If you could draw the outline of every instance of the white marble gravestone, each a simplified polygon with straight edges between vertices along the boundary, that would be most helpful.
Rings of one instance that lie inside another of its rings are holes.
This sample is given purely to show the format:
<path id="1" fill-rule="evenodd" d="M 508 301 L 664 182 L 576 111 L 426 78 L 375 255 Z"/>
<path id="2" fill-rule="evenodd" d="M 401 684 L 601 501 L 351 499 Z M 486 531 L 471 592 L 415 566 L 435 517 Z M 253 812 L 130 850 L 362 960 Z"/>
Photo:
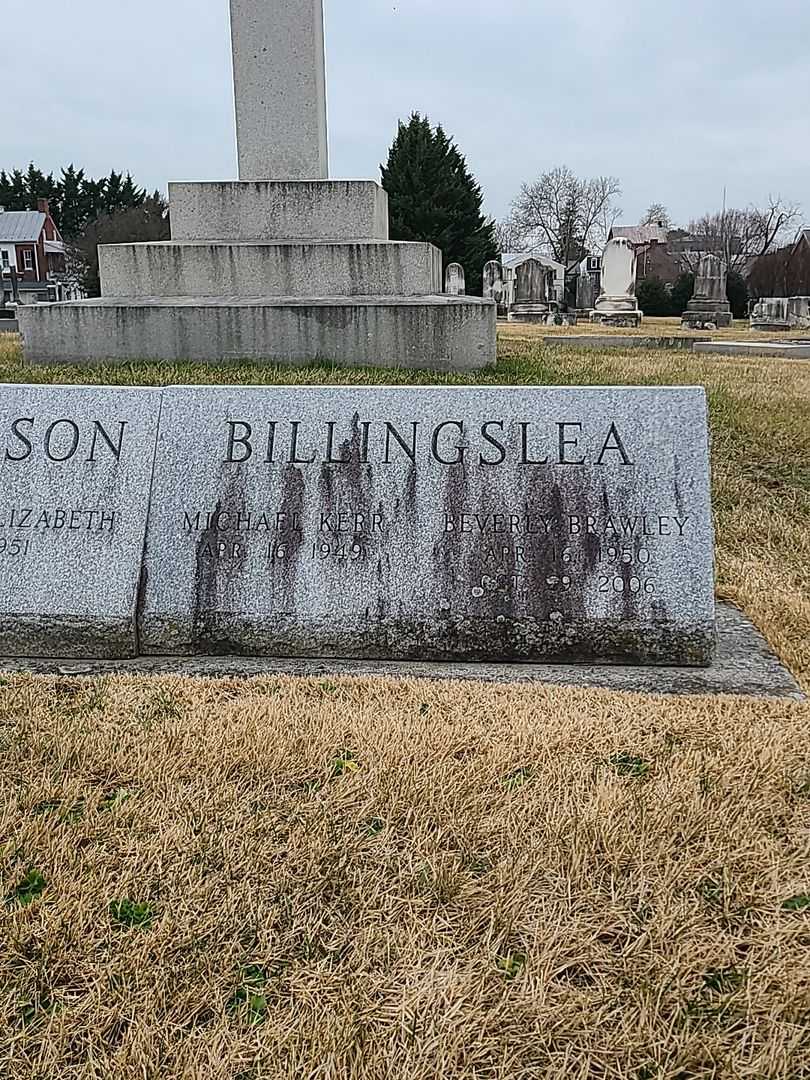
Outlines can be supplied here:
<path id="1" fill-rule="evenodd" d="M 503 265 L 497 260 L 489 260 L 483 268 L 483 298 L 493 300 L 496 304 L 499 317 L 506 316 L 508 312 L 505 303 L 505 287 Z"/>
<path id="2" fill-rule="evenodd" d="M 464 296 L 466 292 L 465 274 L 463 266 L 458 263 L 450 263 L 445 270 L 445 293 L 452 296 Z"/>
<path id="3" fill-rule="evenodd" d="M 227 359 L 298 363 L 315 361 L 443 370 L 469 370 L 494 364 L 496 311 L 493 301 L 444 294 L 440 252 L 430 245 L 388 242 L 387 196 L 377 183 L 328 180 L 322 0 L 230 0 L 240 182 L 168 185 L 173 239 L 164 243 L 114 245 L 100 248 L 101 299 L 64 304 L 29 306 L 20 316 L 25 358 L 31 362 L 87 362 L 152 360 L 220 362 Z"/>
<path id="4" fill-rule="evenodd" d="M 626 238 L 621 237 L 610 240 L 604 250 L 602 261 L 601 294 L 598 298 L 591 316 L 591 321 L 621 327 L 636 326 L 640 324 L 642 317 L 635 294 L 637 265 L 637 259 L 634 248 Z"/>

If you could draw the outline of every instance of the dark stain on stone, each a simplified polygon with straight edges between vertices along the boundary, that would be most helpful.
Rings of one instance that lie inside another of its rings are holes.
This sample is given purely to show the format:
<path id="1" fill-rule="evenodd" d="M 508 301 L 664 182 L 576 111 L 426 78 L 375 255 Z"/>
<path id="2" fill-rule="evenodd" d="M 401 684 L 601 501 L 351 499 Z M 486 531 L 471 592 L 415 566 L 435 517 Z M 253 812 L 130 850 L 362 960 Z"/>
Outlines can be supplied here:
<path id="1" fill-rule="evenodd" d="M 196 544 L 196 555 L 192 620 L 193 645 L 197 648 L 215 654 L 239 650 L 238 642 L 228 645 L 227 627 L 223 626 L 220 613 L 230 585 L 230 581 L 244 570 L 247 560 L 246 540 L 238 533 L 222 533 L 216 528 L 209 528 L 201 532 Z M 245 478 L 243 469 L 223 464 L 221 468 L 219 488 L 222 496 L 217 500 L 213 521 L 217 523 L 223 512 L 238 513 L 246 509 L 244 492 Z M 219 543 L 233 544 L 223 557 L 219 555 Z M 219 637 L 224 628 L 224 641 Z"/>
<path id="2" fill-rule="evenodd" d="M 681 487 L 681 467 L 678 455 L 675 452 L 673 464 L 675 501 L 679 517 L 683 518 L 685 515 L 683 495 Z"/>

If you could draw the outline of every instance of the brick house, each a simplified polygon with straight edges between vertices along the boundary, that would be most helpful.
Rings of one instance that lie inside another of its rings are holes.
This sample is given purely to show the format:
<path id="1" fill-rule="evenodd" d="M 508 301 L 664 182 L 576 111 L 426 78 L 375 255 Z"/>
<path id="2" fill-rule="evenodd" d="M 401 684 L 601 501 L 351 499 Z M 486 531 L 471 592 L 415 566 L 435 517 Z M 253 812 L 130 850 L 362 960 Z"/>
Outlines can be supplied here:
<path id="1" fill-rule="evenodd" d="M 21 303 L 52 302 L 67 298 L 65 248 L 62 238 L 51 216 L 47 200 L 39 200 L 37 211 L 6 211 L 0 208 L 0 272 L 5 300 Z"/>
<path id="2" fill-rule="evenodd" d="M 681 229 L 667 229 L 663 222 L 652 225 L 644 225 L 625 227 L 615 227 L 610 231 L 609 239 L 624 237 L 633 245 L 637 256 L 637 284 L 649 278 L 656 278 L 669 288 L 673 286 L 681 274 L 695 270 L 702 254 L 716 250 L 716 242 L 707 236 L 697 235 Z M 733 250 L 739 251 L 741 245 L 735 240 Z"/>
<path id="3" fill-rule="evenodd" d="M 810 296 L 810 229 L 801 229 L 792 244 L 775 250 L 757 259 L 754 263 L 749 276 L 749 287 L 751 295 L 758 298 Z"/>

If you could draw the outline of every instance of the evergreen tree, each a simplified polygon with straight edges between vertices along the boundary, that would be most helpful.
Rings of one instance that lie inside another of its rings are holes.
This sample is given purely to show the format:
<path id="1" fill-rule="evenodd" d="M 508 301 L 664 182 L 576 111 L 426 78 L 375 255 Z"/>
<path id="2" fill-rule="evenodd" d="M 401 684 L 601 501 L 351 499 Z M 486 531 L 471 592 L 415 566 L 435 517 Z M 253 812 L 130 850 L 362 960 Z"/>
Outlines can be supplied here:
<path id="1" fill-rule="evenodd" d="M 693 296 L 695 287 L 695 274 L 692 272 L 683 272 L 676 280 L 673 286 L 671 295 L 672 307 L 672 314 L 678 316 L 682 315 L 686 311 L 687 307 Z"/>
<path id="2" fill-rule="evenodd" d="M 16 211 L 28 209 L 24 174 L 19 170 L 14 170 L 8 175 L 5 170 L 0 173 L 0 204 L 5 210 Z"/>
<path id="3" fill-rule="evenodd" d="M 464 267 L 467 289 L 470 294 L 481 295 L 483 265 L 498 254 L 494 222 L 484 217 L 482 211 L 483 195 L 462 154 L 440 126 L 433 129 L 428 118 L 414 112 L 407 124 L 400 121 L 397 135 L 389 152 L 387 164 L 382 167 L 382 183 L 389 196 L 391 239 L 431 242 L 443 252 L 445 266 L 456 261 Z"/>
<path id="4" fill-rule="evenodd" d="M 748 314 L 749 290 L 745 279 L 739 272 L 729 271 L 727 279 L 727 295 L 731 306 L 733 318 L 738 319 L 746 318 Z"/>
<path id="5" fill-rule="evenodd" d="M 146 191 L 136 186 L 131 175 L 112 171 L 109 177 L 94 180 L 86 176 L 84 170 L 75 168 L 73 164 L 63 169 L 59 181 L 51 174 L 46 175 L 31 162 L 26 170 L 0 171 L 0 205 L 7 210 L 35 210 L 40 199 L 48 199 L 52 216 L 65 238 L 72 239 L 81 235 L 86 228 L 104 214 L 116 213 L 142 206 L 146 198 Z"/>
<path id="6" fill-rule="evenodd" d="M 57 186 L 52 173 L 46 176 L 30 162 L 24 181 L 28 208 L 35 209 L 40 199 L 52 199 L 56 193 Z"/>
<path id="7" fill-rule="evenodd" d="M 72 237 L 79 235 L 83 226 L 87 224 L 87 209 L 84 196 L 85 178 L 84 169 L 77 170 L 72 164 L 62 170 L 56 220 L 59 227 L 65 236 Z"/>
<path id="8" fill-rule="evenodd" d="M 672 310 L 672 302 L 671 297 L 663 282 L 658 277 L 650 277 L 643 280 L 637 288 L 637 298 L 639 307 L 647 317 L 665 317 L 670 315 Z"/>

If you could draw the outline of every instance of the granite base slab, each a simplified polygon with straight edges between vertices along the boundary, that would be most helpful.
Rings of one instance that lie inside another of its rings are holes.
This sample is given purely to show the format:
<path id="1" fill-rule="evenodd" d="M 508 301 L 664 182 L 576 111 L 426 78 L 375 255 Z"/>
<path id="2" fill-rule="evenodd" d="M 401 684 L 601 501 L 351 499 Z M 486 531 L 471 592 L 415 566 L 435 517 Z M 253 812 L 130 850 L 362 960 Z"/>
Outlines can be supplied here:
<path id="1" fill-rule="evenodd" d="M 790 359 L 810 359 L 810 339 L 805 342 L 779 342 L 775 343 L 761 342 L 734 342 L 730 341 L 700 342 L 695 344 L 694 351 L 700 353 L 730 356 L 743 356 L 768 357 Z"/>
<path id="2" fill-rule="evenodd" d="M 468 297 L 424 296 L 420 297 L 251 297 L 101 299 L 33 306 L 20 315 L 26 363 L 95 365 L 111 362 L 163 361 L 303 363 L 327 362 L 348 366 L 373 366 L 444 371 L 470 371 L 496 364 L 496 303 Z"/>
<path id="3" fill-rule="evenodd" d="M 613 335 L 593 334 L 571 335 L 556 334 L 543 337 L 544 345 L 574 347 L 580 349 L 604 349 L 608 348 L 625 349 L 674 349 L 691 350 L 696 342 L 703 340 L 694 336 L 662 336 L 654 337 L 631 335 Z"/>
<path id="4" fill-rule="evenodd" d="M 642 313 L 624 312 L 601 312 L 597 310 L 592 313 L 590 318 L 592 323 L 621 328 L 635 328 L 641 325 L 643 317 Z"/>
<path id="5" fill-rule="evenodd" d="M 730 311 L 703 309 L 699 310 L 687 310 L 682 317 L 682 327 L 695 330 L 730 328 L 733 320 Z"/>
<path id="6" fill-rule="evenodd" d="M 5 333 L 10 333 L 14 334 L 19 333 L 19 324 L 17 319 L 0 319 L 0 334 Z"/>
<path id="7" fill-rule="evenodd" d="M 512 684 L 542 684 L 670 695 L 731 695 L 804 701 L 807 697 L 793 676 L 774 654 L 765 639 L 741 611 L 729 604 L 719 604 L 717 610 L 718 647 L 714 664 L 705 668 L 593 665 L 509 664 L 485 663 L 438 663 L 321 659 L 285 659 L 232 657 L 142 657 L 124 661 L 75 661 L 64 659 L 0 658 L 0 670 L 13 673 L 54 674 L 73 676 L 103 676 L 115 674 L 249 678 L 284 675 L 300 677 L 382 677 L 396 679 L 410 678 Z"/>

